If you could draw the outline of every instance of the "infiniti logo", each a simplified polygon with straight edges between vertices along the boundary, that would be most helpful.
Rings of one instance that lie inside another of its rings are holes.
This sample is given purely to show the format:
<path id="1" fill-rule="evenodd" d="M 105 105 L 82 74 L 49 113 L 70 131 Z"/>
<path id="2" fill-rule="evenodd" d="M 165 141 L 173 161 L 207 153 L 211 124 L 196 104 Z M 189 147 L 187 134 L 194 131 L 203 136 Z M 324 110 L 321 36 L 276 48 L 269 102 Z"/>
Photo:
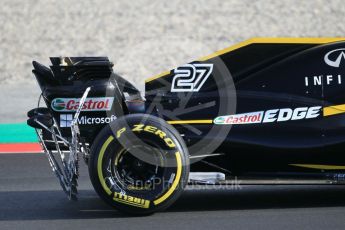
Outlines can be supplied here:
<path id="1" fill-rule="evenodd" d="M 345 62 L 345 48 L 341 48 L 339 49 L 333 50 L 329 52 L 325 55 L 324 60 L 329 66 L 335 67 L 339 67 L 343 58 Z"/>

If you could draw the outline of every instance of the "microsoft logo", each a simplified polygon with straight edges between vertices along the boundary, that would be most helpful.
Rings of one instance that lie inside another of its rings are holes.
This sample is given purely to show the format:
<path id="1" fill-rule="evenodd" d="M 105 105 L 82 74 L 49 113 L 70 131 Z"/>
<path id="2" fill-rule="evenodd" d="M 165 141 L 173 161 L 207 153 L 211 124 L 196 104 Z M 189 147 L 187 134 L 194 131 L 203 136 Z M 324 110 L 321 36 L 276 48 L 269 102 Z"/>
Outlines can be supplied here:
<path id="1" fill-rule="evenodd" d="M 94 125 L 107 124 L 117 119 L 118 118 L 114 115 L 112 115 L 108 117 L 90 117 L 84 116 L 80 117 L 77 119 L 77 123 L 80 125 Z M 60 114 L 60 127 L 62 128 L 71 127 L 72 119 L 73 121 L 74 115 L 72 114 Z"/>
<path id="2" fill-rule="evenodd" d="M 71 123 L 73 119 L 73 115 L 71 114 L 60 114 L 60 127 L 71 127 Z"/>

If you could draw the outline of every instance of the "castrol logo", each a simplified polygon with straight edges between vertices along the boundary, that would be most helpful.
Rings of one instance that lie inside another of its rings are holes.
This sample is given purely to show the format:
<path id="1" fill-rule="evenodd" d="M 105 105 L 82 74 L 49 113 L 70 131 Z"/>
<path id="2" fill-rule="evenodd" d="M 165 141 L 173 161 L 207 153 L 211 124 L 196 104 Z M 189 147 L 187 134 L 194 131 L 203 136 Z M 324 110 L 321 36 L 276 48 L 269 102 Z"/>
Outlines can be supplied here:
<path id="1" fill-rule="evenodd" d="M 111 110 L 113 103 L 114 98 L 110 97 L 97 97 L 93 98 L 88 98 L 85 102 L 82 108 L 82 111 L 107 111 Z M 52 101 L 51 106 L 51 107 L 54 111 L 61 112 L 72 112 L 77 110 L 79 106 L 80 99 L 78 98 L 56 98 Z"/>

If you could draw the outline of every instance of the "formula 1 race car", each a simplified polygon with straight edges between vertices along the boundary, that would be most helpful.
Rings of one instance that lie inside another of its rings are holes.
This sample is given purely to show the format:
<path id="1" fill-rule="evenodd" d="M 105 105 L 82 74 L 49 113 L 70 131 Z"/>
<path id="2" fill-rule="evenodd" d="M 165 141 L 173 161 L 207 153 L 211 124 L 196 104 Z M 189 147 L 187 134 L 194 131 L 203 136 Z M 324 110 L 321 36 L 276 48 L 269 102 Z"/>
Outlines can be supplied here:
<path id="1" fill-rule="evenodd" d="M 149 214 L 166 208 L 178 198 L 187 184 L 207 186 L 212 185 L 230 185 L 237 179 L 243 184 L 341 184 L 345 182 L 345 69 L 345 39 L 337 38 L 287 38 L 265 39 L 261 38 L 249 40 L 146 80 L 144 96 L 128 81 L 112 71 L 113 64 L 105 57 L 50 57 L 52 65 L 48 68 L 34 61 L 33 72 L 42 91 L 41 98 L 47 107 L 38 107 L 28 112 L 28 125 L 35 128 L 48 160 L 62 187 L 70 199 L 77 200 L 77 187 L 79 156 L 83 158 L 88 165 L 90 177 L 95 190 L 104 201 L 122 212 L 134 214 Z"/>

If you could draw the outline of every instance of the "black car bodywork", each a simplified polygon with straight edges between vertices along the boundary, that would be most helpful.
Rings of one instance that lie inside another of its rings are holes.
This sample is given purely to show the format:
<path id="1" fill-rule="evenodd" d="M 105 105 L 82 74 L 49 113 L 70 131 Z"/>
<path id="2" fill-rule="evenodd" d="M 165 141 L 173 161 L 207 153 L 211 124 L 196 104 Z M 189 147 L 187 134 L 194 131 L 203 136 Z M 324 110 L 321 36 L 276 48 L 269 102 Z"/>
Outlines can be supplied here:
<path id="1" fill-rule="evenodd" d="M 342 40 L 330 42 L 326 39 L 253 39 L 215 55 L 200 60 L 201 63 L 214 63 L 214 67 L 220 62 L 225 65 L 231 74 L 234 86 L 230 89 L 209 79 L 198 92 L 193 92 L 195 103 L 211 101 L 223 96 L 216 93 L 225 90 L 236 90 L 236 117 L 229 118 L 228 114 L 220 114 L 217 105 L 194 113 L 187 113 L 177 118 L 181 120 L 201 120 L 200 123 L 210 121 L 206 124 L 190 124 L 204 130 L 209 130 L 218 125 L 233 125 L 222 143 L 215 152 L 224 153 L 223 160 L 209 158 L 210 161 L 238 176 L 251 175 L 265 175 L 275 177 L 290 175 L 295 178 L 302 176 L 323 174 L 341 172 L 345 169 L 344 145 L 345 111 L 345 89 L 343 85 L 345 73 L 345 44 Z M 166 82 L 172 82 L 175 73 L 172 71 L 160 77 L 151 79 L 146 82 L 146 91 L 154 92 L 158 90 L 162 93 L 171 97 L 178 97 L 177 93 L 172 93 Z M 178 102 L 167 105 L 170 110 L 178 109 Z M 252 123 L 243 117 L 257 116 Z M 204 137 L 193 135 L 191 139 Z M 151 96 L 146 94 L 146 99 L 150 101 Z M 184 139 L 189 139 L 187 134 Z"/>
<path id="2" fill-rule="evenodd" d="M 252 39 L 147 80 L 145 84 L 145 99 L 141 97 L 139 92 L 131 83 L 112 73 L 112 65 L 107 58 L 68 58 L 67 65 L 61 65 L 60 58 L 51 58 L 52 64 L 51 71 L 36 63 L 34 72 L 40 84 L 46 104 L 52 109 L 54 117 L 60 125 L 61 130 L 67 135 L 69 117 L 75 110 L 77 100 L 88 86 L 92 87 L 89 97 L 93 99 L 82 112 L 79 124 L 82 136 L 91 146 L 95 137 L 105 124 L 125 114 L 136 113 L 148 113 L 161 117 L 177 129 L 189 148 L 190 156 L 194 160 L 190 171 L 223 172 L 229 178 L 236 176 L 247 178 L 282 178 L 303 179 L 308 178 L 334 180 L 339 181 L 345 170 L 345 157 L 344 153 L 345 131 L 345 46 L 343 39 L 306 39 Z"/>

